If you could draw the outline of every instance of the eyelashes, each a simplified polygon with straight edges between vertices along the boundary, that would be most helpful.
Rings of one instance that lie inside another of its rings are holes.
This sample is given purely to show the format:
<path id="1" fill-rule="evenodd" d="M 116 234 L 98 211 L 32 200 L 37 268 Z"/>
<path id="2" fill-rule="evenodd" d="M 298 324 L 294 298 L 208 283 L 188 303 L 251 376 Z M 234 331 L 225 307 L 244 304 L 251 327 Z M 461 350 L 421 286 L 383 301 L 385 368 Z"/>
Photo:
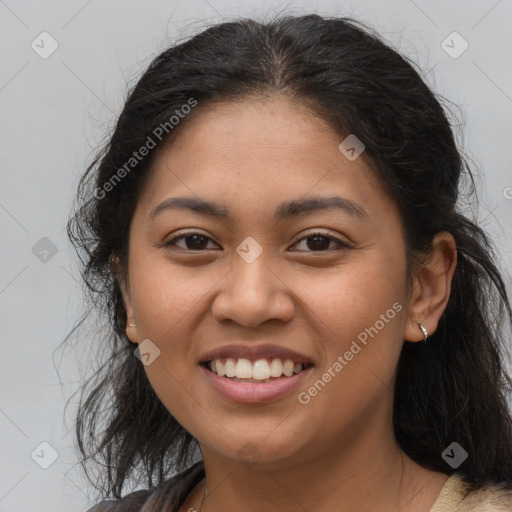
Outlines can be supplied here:
<path id="1" fill-rule="evenodd" d="M 351 247 L 348 244 L 336 238 L 325 233 L 320 231 L 321 232 L 314 232 L 307 235 L 303 237 L 293 244 L 296 245 L 310 239 L 316 239 L 316 241 L 323 239 L 324 245 L 326 241 L 328 246 L 332 243 L 336 245 L 338 250 L 347 249 Z M 329 250 L 320 248 L 320 250 L 310 250 L 304 252 L 326 252 Z"/>
<path id="2" fill-rule="evenodd" d="M 325 231 L 317 230 L 306 235 L 294 242 L 292 247 L 302 243 L 308 249 L 300 250 L 293 249 L 292 252 L 331 252 L 334 250 L 327 248 L 334 244 L 336 250 L 343 250 L 352 248 L 349 244 L 334 237 Z M 198 252 L 212 249 L 205 246 L 210 242 L 216 245 L 211 238 L 199 232 L 190 232 L 179 235 L 164 243 L 164 247 L 177 247 L 179 251 L 190 252 Z M 307 240 L 315 240 L 313 244 L 308 245 Z M 185 247 L 177 245 L 183 241 Z M 315 248 L 315 243 L 317 250 L 312 250 L 311 247 Z"/>

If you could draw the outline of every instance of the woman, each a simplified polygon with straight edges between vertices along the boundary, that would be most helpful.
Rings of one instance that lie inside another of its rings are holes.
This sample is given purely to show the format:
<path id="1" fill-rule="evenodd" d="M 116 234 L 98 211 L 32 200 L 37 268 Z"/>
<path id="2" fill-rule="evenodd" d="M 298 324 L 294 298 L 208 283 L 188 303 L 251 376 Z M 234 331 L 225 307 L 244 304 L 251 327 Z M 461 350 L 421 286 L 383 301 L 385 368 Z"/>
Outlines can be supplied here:
<path id="1" fill-rule="evenodd" d="M 511 380 L 504 367 L 505 329 L 512 311 L 487 235 L 458 209 L 459 182 L 472 174 L 457 146 L 443 108 L 409 61 L 385 44 L 369 27 L 348 18 L 329 19 L 314 15 L 279 18 L 266 25 L 247 20 L 219 24 L 162 53 L 153 61 L 128 98 L 112 136 L 80 182 L 80 208 L 67 229 L 85 262 L 84 277 L 96 305 L 109 316 L 111 355 L 84 390 L 76 428 L 82 456 L 105 469 L 95 484 L 106 499 L 92 511 L 368 511 L 439 512 L 449 510 L 512 510 L 511 418 L 506 393 Z M 146 488 L 121 497 L 129 481 Z"/>

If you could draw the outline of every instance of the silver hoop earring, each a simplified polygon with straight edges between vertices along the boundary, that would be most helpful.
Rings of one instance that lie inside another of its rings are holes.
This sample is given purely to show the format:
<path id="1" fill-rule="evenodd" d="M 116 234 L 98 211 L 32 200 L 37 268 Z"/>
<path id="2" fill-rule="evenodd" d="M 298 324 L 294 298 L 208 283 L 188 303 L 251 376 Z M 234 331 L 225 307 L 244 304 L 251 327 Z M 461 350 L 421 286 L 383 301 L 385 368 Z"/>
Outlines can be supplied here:
<path id="1" fill-rule="evenodd" d="M 422 341 L 426 342 L 428 335 L 428 333 L 425 327 L 420 323 L 418 324 L 424 336 L 424 340 Z"/>
<path id="2" fill-rule="evenodd" d="M 136 327 L 136 324 L 131 323 L 127 325 L 129 325 L 129 327 Z"/>

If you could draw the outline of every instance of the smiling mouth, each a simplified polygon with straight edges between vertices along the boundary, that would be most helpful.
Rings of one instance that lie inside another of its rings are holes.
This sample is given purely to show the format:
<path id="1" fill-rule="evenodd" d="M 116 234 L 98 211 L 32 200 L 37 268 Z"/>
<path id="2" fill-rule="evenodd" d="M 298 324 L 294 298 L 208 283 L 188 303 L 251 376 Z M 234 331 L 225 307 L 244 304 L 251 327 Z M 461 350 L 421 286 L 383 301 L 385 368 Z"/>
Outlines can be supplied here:
<path id="1" fill-rule="evenodd" d="M 244 358 L 217 358 L 202 363 L 210 372 L 235 382 L 258 383 L 271 382 L 280 379 L 295 376 L 313 365 L 310 363 L 296 362 L 290 359 L 284 359 L 276 358 L 251 360 Z"/>

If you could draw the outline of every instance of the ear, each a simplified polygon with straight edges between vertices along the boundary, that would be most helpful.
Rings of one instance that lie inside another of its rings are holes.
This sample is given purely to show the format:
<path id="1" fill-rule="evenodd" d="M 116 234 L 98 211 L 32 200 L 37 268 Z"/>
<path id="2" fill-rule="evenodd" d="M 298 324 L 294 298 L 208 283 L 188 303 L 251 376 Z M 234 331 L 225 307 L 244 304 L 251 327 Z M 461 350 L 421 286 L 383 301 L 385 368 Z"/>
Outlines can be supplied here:
<path id="1" fill-rule="evenodd" d="M 132 303 L 130 290 L 121 271 L 119 259 L 116 255 L 110 258 L 110 269 L 118 283 L 122 293 L 123 301 L 126 312 L 127 318 L 125 330 L 128 339 L 134 343 L 138 343 L 137 327 L 132 325 L 136 325 L 134 309 Z"/>
<path id="2" fill-rule="evenodd" d="M 436 234 L 433 239 L 431 253 L 420 267 L 416 269 L 413 277 L 412 292 L 409 302 L 407 323 L 404 335 L 404 340 L 413 342 L 422 341 L 424 336 L 418 324 L 420 323 L 426 328 L 428 335 L 432 335 L 436 330 L 440 319 L 445 309 L 449 299 L 452 279 L 457 263 L 456 243 L 452 235 L 447 230 Z"/>

